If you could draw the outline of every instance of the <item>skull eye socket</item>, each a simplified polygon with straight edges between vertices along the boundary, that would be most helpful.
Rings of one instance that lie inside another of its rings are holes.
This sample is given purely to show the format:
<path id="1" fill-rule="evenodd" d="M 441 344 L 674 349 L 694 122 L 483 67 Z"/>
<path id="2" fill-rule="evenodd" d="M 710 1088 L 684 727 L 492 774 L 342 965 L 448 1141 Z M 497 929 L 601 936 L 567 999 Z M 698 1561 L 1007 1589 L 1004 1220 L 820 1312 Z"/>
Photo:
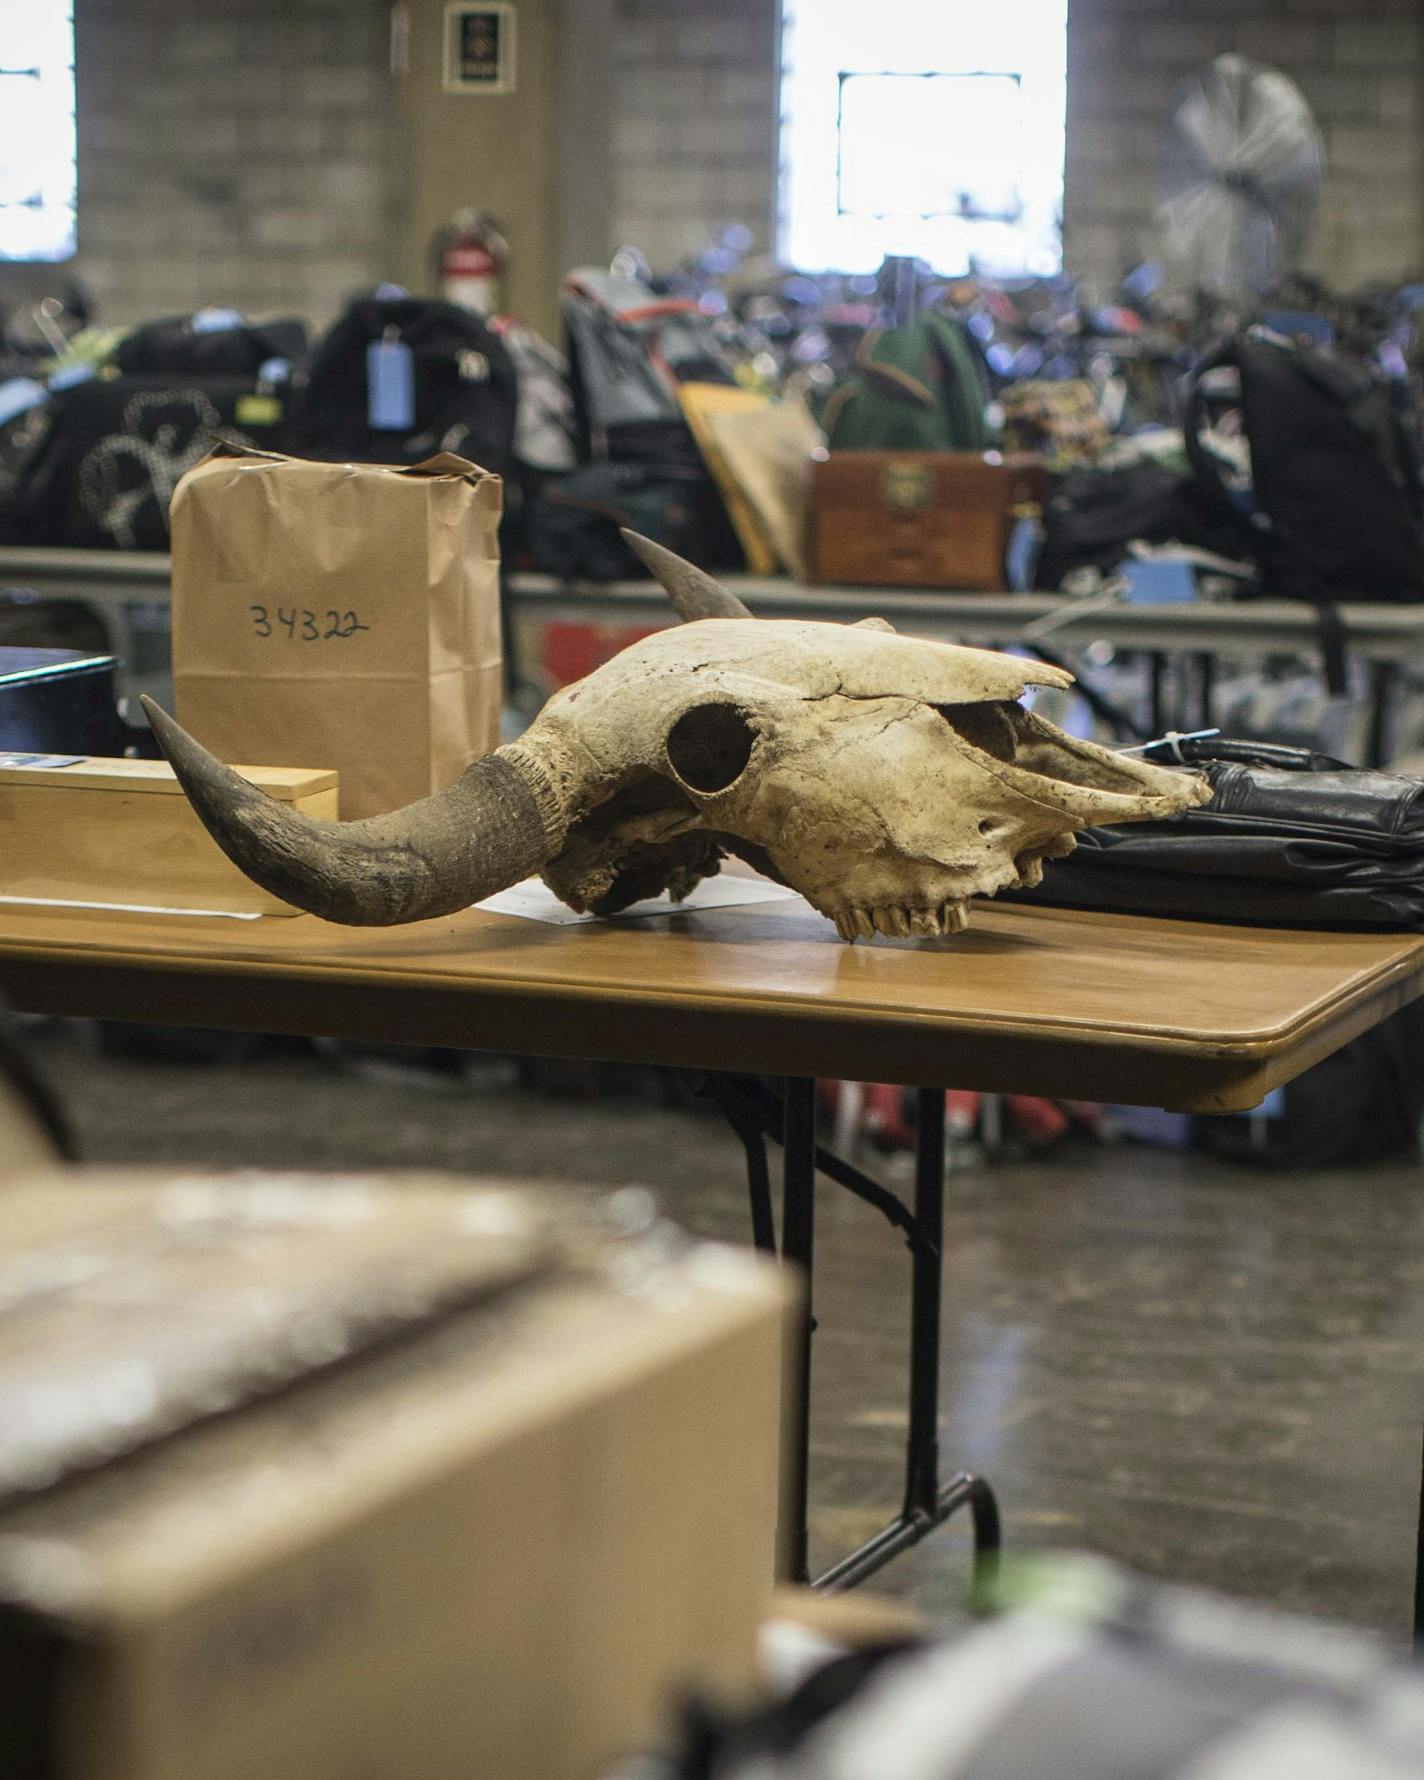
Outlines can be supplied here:
<path id="1" fill-rule="evenodd" d="M 672 727 L 666 741 L 666 756 L 677 777 L 692 790 L 708 793 L 726 790 L 740 777 L 749 762 L 756 733 L 743 713 L 732 704 L 710 703 L 687 710 Z"/>

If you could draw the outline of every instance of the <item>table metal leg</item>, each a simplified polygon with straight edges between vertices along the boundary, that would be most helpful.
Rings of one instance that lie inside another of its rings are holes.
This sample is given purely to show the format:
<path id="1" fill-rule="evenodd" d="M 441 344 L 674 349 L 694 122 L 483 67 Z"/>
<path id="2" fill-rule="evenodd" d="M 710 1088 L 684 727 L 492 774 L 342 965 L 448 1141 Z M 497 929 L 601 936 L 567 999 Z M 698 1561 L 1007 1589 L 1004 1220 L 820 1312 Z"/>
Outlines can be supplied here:
<path id="1" fill-rule="evenodd" d="M 1168 668 L 1168 660 L 1165 652 L 1153 650 L 1148 653 L 1149 679 L 1149 713 L 1150 735 L 1155 738 L 1165 734 L 1168 727 L 1166 692 L 1166 680 Z"/>
<path id="2" fill-rule="evenodd" d="M 692 1092 L 713 1101 L 742 1144 L 747 1174 L 754 1246 L 775 1258 L 777 1249 L 766 1142 L 769 1128 L 766 1107 L 760 1103 L 761 1087 L 756 1078 L 689 1072 L 683 1077 Z"/>
<path id="3" fill-rule="evenodd" d="M 944 1090 L 919 1090 L 918 1106 L 914 1223 L 910 1243 L 912 1262 L 909 1410 L 903 1507 L 898 1518 L 816 1580 L 818 1589 L 839 1590 L 855 1586 L 901 1552 L 920 1541 L 964 1505 L 970 1508 L 974 1534 L 976 1575 L 982 1580 L 996 1563 L 1000 1542 L 1000 1524 L 996 1501 L 987 1483 L 969 1473 L 958 1473 L 942 1486 L 939 1480 L 939 1417 L 945 1146 Z"/>
<path id="4" fill-rule="evenodd" d="M 1387 764 L 1390 753 L 1394 694 L 1399 675 L 1397 665 L 1386 660 L 1373 664 L 1370 675 L 1369 720 L 1366 742 L 1366 767 L 1382 768 Z"/>
<path id="5" fill-rule="evenodd" d="M 747 1154 L 755 1226 L 771 1222 L 764 1138 L 777 1138 L 784 1144 L 782 1257 L 801 1268 L 806 1288 L 796 1349 L 799 1369 L 788 1411 L 789 1456 L 785 1498 L 788 1524 L 782 1540 L 783 1566 L 793 1581 L 808 1580 L 808 1510 L 810 1366 L 814 1324 L 811 1295 L 814 1260 L 815 1175 L 819 1170 L 873 1207 L 905 1236 L 912 1258 L 909 1418 L 902 1511 L 894 1521 L 815 1581 L 815 1587 L 835 1591 L 854 1586 L 920 1540 L 962 1506 L 971 1510 L 977 1578 L 985 1578 L 996 1562 L 1001 1537 L 997 1505 L 987 1482 L 963 1472 L 941 1485 L 939 1478 L 939 1394 L 945 1147 L 943 1091 L 920 1090 L 914 1210 L 853 1165 L 815 1144 L 815 1082 L 799 1078 L 785 1081 L 781 1098 L 756 1077 L 704 1076 L 693 1079 L 695 1090 L 714 1099 L 737 1133 Z"/>
<path id="6" fill-rule="evenodd" d="M 794 1354 L 795 1375 L 790 1413 L 790 1448 L 786 1500 L 790 1523 L 784 1547 L 792 1581 L 805 1583 L 809 1578 L 808 1518 L 813 1269 L 814 1265 L 815 1157 L 815 1081 L 807 1078 L 788 1078 L 784 1085 L 783 1118 L 783 1171 L 782 1260 L 796 1265 L 802 1272 L 802 1295 Z"/>
<path id="7" fill-rule="evenodd" d="M 1213 653 L 1204 651 L 1196 655 L 1196 700 L 1195 727 L 1211 729 L 1214 725 L 1216 657 Z"/>
<path id="8" fill-rule="evenodd" d="M 916 1239 L 912 1247 L 911 1326 L 911 1360 L 904 1516 L 933 1512 L 938 1491 L 940 1354 L 945 1146 L 945 1099 L 943 1091 L 921 1090 L 916 1094 L 918 1108 L 915 1195 Z"/>

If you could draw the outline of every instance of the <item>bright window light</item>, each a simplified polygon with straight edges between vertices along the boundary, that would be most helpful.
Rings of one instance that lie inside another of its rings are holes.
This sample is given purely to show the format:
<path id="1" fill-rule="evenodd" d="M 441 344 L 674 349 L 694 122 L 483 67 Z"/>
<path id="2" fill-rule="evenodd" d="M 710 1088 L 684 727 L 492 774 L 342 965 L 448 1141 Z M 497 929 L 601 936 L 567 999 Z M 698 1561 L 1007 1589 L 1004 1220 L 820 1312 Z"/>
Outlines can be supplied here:
<path id="1" fill-rule="evenodd" d="M 841 77 L 839 135 L 840 154 L 838 208 L 841 215 L 930 217 L 950 215 L 1015 222 L 1021 213 L 1016 163 L 982 153 L 983 142 L 1016 138 L 1021 124 L 1020 81 L 1017 75 L 968 74 L 964 75 L 846 74 Z"/>
<path id="2" fill-rule="evenodd" d="M 63 260 L 75 254 L 75 136 L 74 36 L 71 0 L 27 0 L 23 8 L 0 3 L 0 260 Z"/>
<path id="3" fill-rule="evenodd" d="M 1022 0 L 997 19 L 982 0 L 877 0 L 870 31 L 863 0 L 783 0 L 780 253 L 785 261 L 807 271 L 872 272 L 887 254 L 918 256 L 945 274 L 964 273 L 973 263 L 992 274 L 1052 273 L 1060 268 L 1066 87 L 1066 0 Z"/>

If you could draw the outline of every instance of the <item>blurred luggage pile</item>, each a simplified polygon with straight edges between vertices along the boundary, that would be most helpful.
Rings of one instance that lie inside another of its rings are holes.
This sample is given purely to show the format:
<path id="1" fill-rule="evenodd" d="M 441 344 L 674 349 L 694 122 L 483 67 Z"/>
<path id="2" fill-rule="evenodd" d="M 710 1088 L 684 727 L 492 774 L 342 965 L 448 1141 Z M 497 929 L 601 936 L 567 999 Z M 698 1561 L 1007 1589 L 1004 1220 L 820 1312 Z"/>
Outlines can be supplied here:
<path id="1" fill-rule="evenodd" d="M 1419 598 L 1423 592 L 1418 439 L 1421 285 L 1342 296 L 1298 277 L 1251 304 L 1170 293 L 1154 267 L 1135 268 L 1110 304 L 1086 302 L 1068 278 L 942 279 L 917 262 L 887 260 L 878 275 L 809 277 L 745 259 L 743 236 L 732 230 L 691 263 L 656 276 L 632 250 L 562 280 L 558 345 L 519 321 L 385 286 L 360 294 L 315 338 L 300 318 L 250 318 L 216 308 L 121 329 L 99 327 L 78 291 L 0 319 L 0 543 L 162 551 L 172 488 L 218 439 L 336 461 L 411 463 L 451 450 L 505 477 L 505 562 L 571 579 L 626 579 L 642 573 L 616 534 L 626 524 L 715 569 L 960 588 L 1100 586 L 1137 542 L 1206 552 L 1234 567 L 1234 585 L 1308 597 Z M 847 500 L 890 518 L 896 545 L 880 568 L 843 558 L 833 532 Z M 961 488 L 980 524 L 944 515 Z M 1032 460 L 1031 483 L 1006 467 Z"/>

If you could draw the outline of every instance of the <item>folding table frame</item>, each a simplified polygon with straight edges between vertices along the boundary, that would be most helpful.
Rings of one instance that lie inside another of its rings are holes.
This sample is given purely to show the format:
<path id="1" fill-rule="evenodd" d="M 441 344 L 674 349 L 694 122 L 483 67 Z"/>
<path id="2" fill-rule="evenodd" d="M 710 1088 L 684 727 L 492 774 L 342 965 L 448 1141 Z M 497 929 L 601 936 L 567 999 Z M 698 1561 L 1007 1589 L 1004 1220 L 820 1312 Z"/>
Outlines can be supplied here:
<path id="1" fill-rule="evenodd" d="M 945 1149 L 945 1090 L 918 1089 L 914 1207 L 857 1168 L 815 1142 L 816 1082 L 808 1077 L 783 1077 L 780 1094 L 755 1077 L 709 1074 L 696 1079 L 698 1090 L 717 1105 L 744 1146 L 755 1246 L 774 1256 L 778 1253 L 766 1143 L 779 1140 L 783 1151 L 783 1193 L 780 1259 L 799 1268 L 803 1279 L 787 1493 L 791 1522 L 785 1549 L 792 1579 L 829 1591 L 853 1588 L 965 1507 L 971 1514 L 976 1576 L 981 1576 L 997 1562 L 1001 1524 L 993 1492 L 987 1482 L 966 1471 L 940 1482 L 939 1415 Z M 870 1539 L 813 1580 L 809 1575 L 808 1510 L 816 1173 L 820 1172 L 872 1206 L 904 1236 L 911 1255 L 911 1322 L 908 1389 L 908 1424 L 902 1505 L 898 1515 Z"/>

